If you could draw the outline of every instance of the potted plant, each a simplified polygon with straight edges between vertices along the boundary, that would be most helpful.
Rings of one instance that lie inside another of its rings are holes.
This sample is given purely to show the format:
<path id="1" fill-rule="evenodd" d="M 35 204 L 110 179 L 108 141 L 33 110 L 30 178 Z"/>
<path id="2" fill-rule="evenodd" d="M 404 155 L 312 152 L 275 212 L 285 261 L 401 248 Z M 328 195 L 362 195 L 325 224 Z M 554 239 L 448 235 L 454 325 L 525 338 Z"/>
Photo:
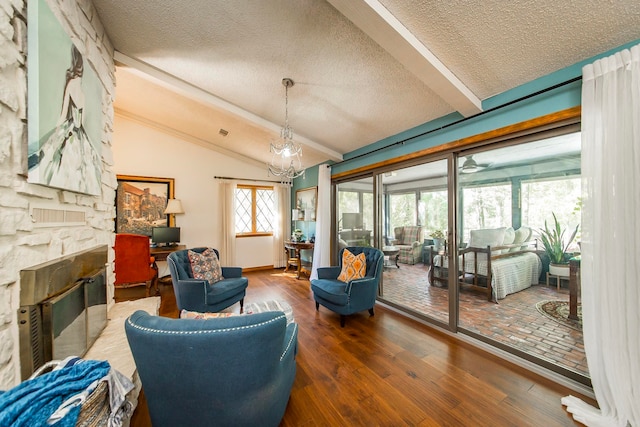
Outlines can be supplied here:
<path id="1" fill-rule="evenodd" d="M 297 242 L 302 242 L 303 240 L 303 234 L 302 230 L 298 229 L 295 229 L 293 232 L 292 237 L 292 241 Z"/>
<path id="2" fill-rule="evenodd" d="M 545 229 L 540 229 L 540 236 L 545 252 L 548 257 L 550 262 L 549 273 L 558 276 L 569 276 L 569 262 L 570 254 L 567 253 L 568 248 L 575 238 L 578 231 L 579 225 L 576 226 L 568 240 L 565 240 L 565 234 L 566 230 L 562 229 L 555 213 L 552 213 L 554 220 L 553 228 L 549 228 L 545 220 Z"/>

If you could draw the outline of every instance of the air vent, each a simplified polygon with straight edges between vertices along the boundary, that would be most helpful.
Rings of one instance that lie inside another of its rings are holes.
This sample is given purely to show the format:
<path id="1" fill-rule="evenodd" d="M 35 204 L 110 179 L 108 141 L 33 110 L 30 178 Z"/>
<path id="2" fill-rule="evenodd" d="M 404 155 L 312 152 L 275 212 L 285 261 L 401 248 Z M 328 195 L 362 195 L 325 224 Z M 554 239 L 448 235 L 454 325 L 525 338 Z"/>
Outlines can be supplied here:
<path id="1" fill-rule="evenodd" d="M 59 206 L 45 205 L 39 205 L 33 204 L 30 208 L 30 215 L 35 227 L 47 227 L 70 226 L 80 226 L 86 224 L 86 212 L 80 208 L 67 208 Z"/>
<path id="2" fill-rule="evenodd" d="M 220 130 L 219 128 L 219 134 L 223 136 L 227 136 L 229 132 L 226 130 L 221 128 Z"/>

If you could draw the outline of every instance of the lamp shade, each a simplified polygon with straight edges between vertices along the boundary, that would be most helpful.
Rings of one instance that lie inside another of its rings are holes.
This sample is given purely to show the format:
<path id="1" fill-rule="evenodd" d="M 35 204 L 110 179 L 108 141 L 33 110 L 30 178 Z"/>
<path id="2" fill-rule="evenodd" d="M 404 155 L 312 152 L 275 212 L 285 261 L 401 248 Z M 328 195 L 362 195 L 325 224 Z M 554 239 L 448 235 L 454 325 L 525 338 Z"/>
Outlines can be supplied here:
<path id="1" fill-rule="evenodd" d="M 166 207 L 164 211 L 164 214 L 180 214 L 184 213 L 184 210 L 181 203 L 181 200 L 177 199 L 169 199 Z"/>

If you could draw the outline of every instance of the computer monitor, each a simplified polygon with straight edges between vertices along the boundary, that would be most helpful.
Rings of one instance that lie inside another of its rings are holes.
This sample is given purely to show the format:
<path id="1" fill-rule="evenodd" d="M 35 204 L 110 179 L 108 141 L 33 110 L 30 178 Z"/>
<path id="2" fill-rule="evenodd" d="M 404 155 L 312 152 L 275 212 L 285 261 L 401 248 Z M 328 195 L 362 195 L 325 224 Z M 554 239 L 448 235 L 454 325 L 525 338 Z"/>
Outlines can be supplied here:
<path id="1" fill-rule="evenodd" d="M 341 220 L 342 229 L 363 229 L 363 218 L 361 213 L 342 213 L 342 222 Z"/>
<path id="2" fill-rule="evenodd" d="M 151 238 L 153 243 L 159 246 L 174 246 L 180 242 L 180 227 L 152 227 L 152 233 Z"/>

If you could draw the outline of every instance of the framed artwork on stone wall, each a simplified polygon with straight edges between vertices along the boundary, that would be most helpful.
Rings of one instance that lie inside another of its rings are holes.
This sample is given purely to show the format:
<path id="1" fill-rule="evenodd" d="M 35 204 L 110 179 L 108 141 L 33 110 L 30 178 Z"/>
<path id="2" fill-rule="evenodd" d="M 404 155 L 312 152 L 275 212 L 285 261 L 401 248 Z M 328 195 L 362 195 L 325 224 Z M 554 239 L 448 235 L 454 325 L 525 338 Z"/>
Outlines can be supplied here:
<path id="1" fill-rule="evenodd" d="M 101 149 L 103 125 L 102 102 L 104 95 L 104 88 L 91 64 L 74 43 L 44 0 L 29 1 L 28 14 L 28 137 L 28 182 L 91 195 L 101 195 L 102 159 Z"/>
<path id="2" fill-rule="evenodd" d="M 174 226 L 174 216 L 164 214 L 168 199 L 174 198 L 174 178 L 161 178 L 124 175 L 117 175 L 116 204 L 116 212 L 115 229 L 116 233 L 131 233 L 151 236 L 151 227 L 164 226 Z"/>

